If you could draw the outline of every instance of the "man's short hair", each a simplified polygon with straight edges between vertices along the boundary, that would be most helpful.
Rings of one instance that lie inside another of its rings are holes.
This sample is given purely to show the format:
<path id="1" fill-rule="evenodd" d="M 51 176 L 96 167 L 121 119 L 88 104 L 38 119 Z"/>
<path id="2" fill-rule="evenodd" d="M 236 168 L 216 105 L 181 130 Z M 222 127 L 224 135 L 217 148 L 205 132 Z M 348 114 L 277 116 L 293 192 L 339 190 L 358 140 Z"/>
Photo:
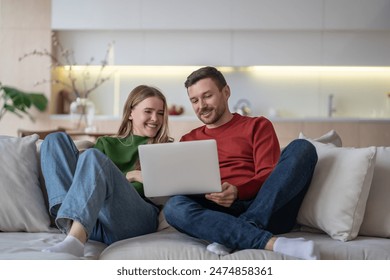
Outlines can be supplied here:
<path id="1" fill-rule="evenodd" d="M 208 66 L 199 69 L 193 72 L 188 76 L 186 81 L 185 82 L 185 86 L 187 89 L 191 86 L 198 82 L 200 80 L 207 78 L 211 78 L 216 84 L 219 90 L 222 90 L 227 84 L 227 83 L 222 73 L 214 67 Z"/>

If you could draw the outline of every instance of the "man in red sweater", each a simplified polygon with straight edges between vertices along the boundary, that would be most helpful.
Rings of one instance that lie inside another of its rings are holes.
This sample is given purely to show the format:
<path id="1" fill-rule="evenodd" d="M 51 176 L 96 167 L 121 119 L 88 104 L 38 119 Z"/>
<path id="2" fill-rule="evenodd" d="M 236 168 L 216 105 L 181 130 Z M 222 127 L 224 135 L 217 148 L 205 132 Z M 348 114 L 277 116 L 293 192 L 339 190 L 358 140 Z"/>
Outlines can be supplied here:
<path id="1" fill-rule="evenodd" d="M 182 137 L 181 141 L 215 139 L 217 143 L 222 187 L 222 192 L 195 196 L 174 196 L 165 204 L 164 213 L 167 221 L 175 228 L 192 236 L 212 242 L 206 249 L 217 254 L 228 254 L 231 250 L 248 249 L 265 249 L 304 259 L 318 259 L 317 251 L 312 242 L 301 238 L 286 238 L 274 236 L 291 231 L 295 223 L 299 208 L 309 186 L 317 160 L 316 148 L 308 141 L 300 139 L 292 141 L 280 154 L 280 146 L 272 124 L 269 120 L 263 117 L 249 117 L 231 113 L 228 107 L 228 100 L 230 96 L 230 89 L 222 73 L 213 67 L 203 67 L 193 72 L 187 79 L 185 83 L 190 101 L 197 116 L 205 125 L 193 130 Z"/>

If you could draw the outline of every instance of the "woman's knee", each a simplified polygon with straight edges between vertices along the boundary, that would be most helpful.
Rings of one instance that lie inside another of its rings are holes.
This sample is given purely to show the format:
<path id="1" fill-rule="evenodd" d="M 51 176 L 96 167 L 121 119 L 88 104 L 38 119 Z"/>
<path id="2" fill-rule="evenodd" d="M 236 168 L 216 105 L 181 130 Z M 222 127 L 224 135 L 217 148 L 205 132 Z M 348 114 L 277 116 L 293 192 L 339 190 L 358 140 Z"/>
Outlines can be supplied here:
<path id="1" fill-rule="evenodd" d="M 47 135 L 41 145 L 41 150 L 46 150 L 50 148 L 51 147 L 57 147 L 61 144 L 58 143 L 62 143 L 66 141 L 69 141 L 69 137 L 66 133 L 62 132 L 54 132 Z"/>

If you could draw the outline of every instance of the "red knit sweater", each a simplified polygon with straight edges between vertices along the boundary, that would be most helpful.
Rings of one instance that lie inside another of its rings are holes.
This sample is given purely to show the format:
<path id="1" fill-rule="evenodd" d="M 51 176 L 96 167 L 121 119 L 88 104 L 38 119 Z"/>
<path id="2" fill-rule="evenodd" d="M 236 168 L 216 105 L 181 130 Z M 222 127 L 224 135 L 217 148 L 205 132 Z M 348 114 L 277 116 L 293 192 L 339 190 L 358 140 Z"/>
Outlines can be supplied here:
<path id="1" fill-rule="evenodd" d="M 233 114 L 232 120 L 225 124 L 219 127 L 211 129 L 204 126 L 195 129 L 182 137 L 181 141 L 214 139 L 217 141 L 221 178 L 221 183 L 228 182 L 237 187 L 239 199 L 245 200 L 254 198 L 258 191 L 277 163 L 280 156 L 280 148 L 278 140 L 272 124 L 269 120 L 263 117 L 248 117 L 237 114 Z"/>

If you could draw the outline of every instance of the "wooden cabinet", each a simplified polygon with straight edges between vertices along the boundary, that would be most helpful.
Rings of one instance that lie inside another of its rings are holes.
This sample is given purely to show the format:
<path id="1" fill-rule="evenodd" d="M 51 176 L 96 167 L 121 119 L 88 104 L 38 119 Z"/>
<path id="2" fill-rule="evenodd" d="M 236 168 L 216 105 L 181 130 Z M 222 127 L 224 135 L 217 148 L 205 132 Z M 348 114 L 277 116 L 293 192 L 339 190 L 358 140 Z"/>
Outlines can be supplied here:
<path id="1" fill-rule="evenodd" d="M 285 146 L 293 140 L 298 138 L 300 132 L 310 138 L 317 138 L 334 129 L 340 136 L 344 147 L 390 146 L 390 119 L 380 119 L 376 120 L 362 119 L 363 120 L 355 119 L 297 119 L 275 119 L 270 121 L 272 122 L 278 137 L 281 147 Z M 181 136 L 195 128 L 203 124 L 195 117 L 187 116 L 169 117 L 169 126 L 170 134 L 175 141 L 179 141 Z M 108 119 L 98 118 L 95 123 L 97 129 L 97 133 L 112 134 L 116 133 L 121 121 L 119 118 L 106 118 Z M 51 118 L 51 127 L 64 127 L 66 128 L 70 126 L 70 121 L 65 118 Z"/>
<path id="2" fill-rule="evenodd" d="M 390 146 L 390 120 L 323 120 L 319 121 L 309 120 L 283 121 L 277 120 L 273 122 L 282 147 L 286 145 L 294 139 L 298 137 L 300 132 L 310 138 L 317 138 L 334 129 L 341 137 L 343 147 L 357 147 L 380 146 Z"/>

